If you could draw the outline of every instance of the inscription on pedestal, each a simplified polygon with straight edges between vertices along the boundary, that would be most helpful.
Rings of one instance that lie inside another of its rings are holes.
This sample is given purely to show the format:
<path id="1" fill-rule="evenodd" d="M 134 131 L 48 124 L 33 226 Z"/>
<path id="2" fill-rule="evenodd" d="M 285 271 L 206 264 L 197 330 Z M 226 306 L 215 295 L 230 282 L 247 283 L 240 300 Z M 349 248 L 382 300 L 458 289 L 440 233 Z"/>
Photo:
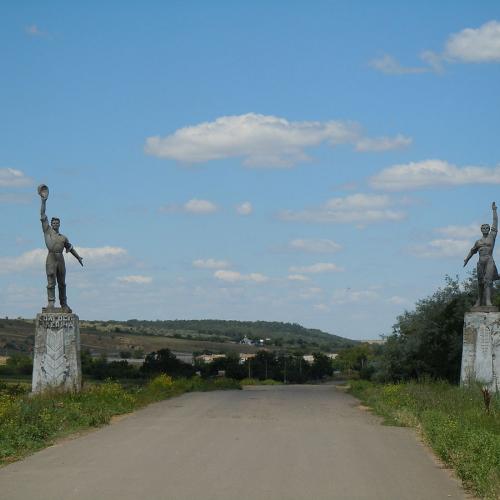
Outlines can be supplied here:
<path id="1" fill-rule="evenodd" d="M 75 319 L 76 315 L 64 313 L 43 313 L 39 315 L 38 322 L 41 327 L 53 330 L 61 328 L 74 328 L 75 323 Z"/>
<path id="2" fill-rule="evenodd" d="M 41 392 L 48 388 L 77 391 L 81 388 L 80 340 L 79 329 L 79 320 L 77 315 L 68 313 L 46 312 L 37 315 L 35 339 L 35 343 L 32 392 Z"/>
<path id="3" fill-rule="evenodd" d="M 492 390 L 498 391 L 500 389 L 498 384 L 500 379 L 500 312 L 481 312 L 473 311 L 465 314 L 461 374 L 461 382 L 467 384 L 473 381 L 477 381 L 487 386 Z"/>

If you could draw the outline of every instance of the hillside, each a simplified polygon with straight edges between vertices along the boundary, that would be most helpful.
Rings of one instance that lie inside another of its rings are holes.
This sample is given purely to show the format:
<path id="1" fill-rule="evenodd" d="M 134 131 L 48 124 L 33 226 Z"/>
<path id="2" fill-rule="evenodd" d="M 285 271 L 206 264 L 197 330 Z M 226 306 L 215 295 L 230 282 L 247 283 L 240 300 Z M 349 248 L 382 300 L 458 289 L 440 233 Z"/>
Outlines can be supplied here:
<path id="1" fill-rule="evenodd" d="M 239 342 L 245 337 L 254 340 L 264 340 L 267 345 L 278 347 L 286 346 L 293 347 L 314 347 L 324 349 L 336 349 L 348 347 L 357 343 L 352 340 L 324 332 L 318 329 L 309 329 L 294 323 L 258 321 L 215 320 L 210 319 L 200 320 L 182 320 L 148 321 L 132 319 L 125 322 L 110 321 L 106 322 L 85 322 L 88 327 L 95 326 L 119 333 L 129 333 L 170 336 L 176 338 L 181 338 L 203 340 L 210 340 L 218 342 Z"/>
<path id="2" fill-rule="evenodd" d="M 83 349 L 87 348 L 94 352 L 116 353 L 125 350 L 149 352 L 165 347 L 177 352 L 198 352 L 202 351 L 221 352 L 255 352 L 260 347 L 238 344 L 245 337 L 254 340 L 264 340 L 264 347 L 274 350 L 301 350 L 305 352 L 322 351 L 335 351 L 354 345 L 355 341 L 326 333 L 320 330 L 305 328 L 298 324 L 258 321 L 190 320 L 146 321 L 133 319 L 126 321 L 89 321 L 81 320 L 81 340 Z M 15 352 L 32 352 L 34 340 L 34 320 L 15 319 L 0 319 L 0 355 Z"/>

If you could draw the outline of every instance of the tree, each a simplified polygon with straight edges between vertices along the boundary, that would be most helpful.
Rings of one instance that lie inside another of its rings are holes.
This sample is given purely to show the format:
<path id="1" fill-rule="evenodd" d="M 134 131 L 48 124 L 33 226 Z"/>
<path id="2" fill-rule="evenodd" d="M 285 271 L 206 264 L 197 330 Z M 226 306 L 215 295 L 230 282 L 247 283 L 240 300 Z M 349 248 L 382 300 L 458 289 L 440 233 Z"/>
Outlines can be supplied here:
<path id="1" fill-rule="evenodd" d="M 332 362 L 327 356 L 321 353 L 313 353 L 314 360 L 311 369 L 311 375 L 313 379 L 321 379 L 327 376 L 331 376 L 333 372 Z"/>
<path id="2" fill-rule="evenodd" d="M 141 372 L 146 375 L 150 376 L 161 373 L 165 373 L 172 376 L 183 377 L 190 377 L 196 372 L 192 366 L 177 359 L 175 355 L 168 349 L 160 349 L 160 350 L 152 352 L 145 356 L 145 360 L 141 368 Z"/>
<path id="3" fill-rule="evenodd" d="M 464 314 L 474 302 L 477 288 L 476 281 L 472 275 L 469 279 L 460 284 L 458 280 L 447 277 L 445 285 L 430 296 L 418 301 L 414 311 L 404 313 L 398 317 L 392 335 L 388 336 L 380 358 L 375 361 L 375 378 L 382 381 L 389 380 L 402 380 L 427 376 L 438 379 L 445 379 L 451 382 L 459 382 L 462 347 L 462 334 Z"/>

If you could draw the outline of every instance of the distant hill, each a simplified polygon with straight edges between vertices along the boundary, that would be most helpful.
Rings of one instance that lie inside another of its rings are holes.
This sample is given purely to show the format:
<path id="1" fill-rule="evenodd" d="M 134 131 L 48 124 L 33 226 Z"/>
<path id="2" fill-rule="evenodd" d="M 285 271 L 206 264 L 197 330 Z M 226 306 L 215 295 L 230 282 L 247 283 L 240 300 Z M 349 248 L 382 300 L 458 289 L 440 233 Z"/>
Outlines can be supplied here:
<path id="1" fill-rule="evenodd" d="M 89 349 L 95 353 L 119 353 L 120 351 L 145 352 L 166 348 L 179 352 L 254 352 L 263 346 L 242 345 L 238 343 L 245 337 L 255 341 L 263 340 L 265 348 L 274 350 L 303 351 L 309 353 L 316 351 L 332 352 L 355 345 L 356 341 L 327 333 L 317 329 L 309 329 L 294 323 L 255 321 L 191 320 L 147 321 L 134 319 L 126 321 L 80 321 L 82 349 Z M 0 355 L 21 352 L 31 353 L 33 348 L 35 327 L 33 319 L 0 319 Z"/>
<path id="2" fill-rule="evenodd" d="M 148 321 L 132 319 L 125 322 L 106 322 L 110 325 L 120 324 L 115 328 L 115 332 L 125 331 L 129 329 L 135 333 L 143 332 L 148 334 L 172 336 L 178 338 L 190 338 L 202 340 L 213 340 L 219 342 L 229 341 L 238 342 L 245 337 L 255 341 L 264 340 L 266 345 L 296 347 L 315 347 L 323 349 L 340 349 L 356 345 L 356 341 L 328 333 L 318 329 L 309 329 L 295 323 L 255 321 L 217 320 L 212 319 L 196 320 L 182 320 Z"/>

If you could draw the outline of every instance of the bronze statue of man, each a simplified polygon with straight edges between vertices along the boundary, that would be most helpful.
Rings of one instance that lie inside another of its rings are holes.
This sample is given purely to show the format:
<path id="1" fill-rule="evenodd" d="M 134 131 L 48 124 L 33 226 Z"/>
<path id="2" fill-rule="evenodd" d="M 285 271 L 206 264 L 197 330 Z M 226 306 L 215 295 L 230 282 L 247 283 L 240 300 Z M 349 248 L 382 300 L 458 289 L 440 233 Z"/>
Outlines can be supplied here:
<path id="1" fill-rule="evenodd" d="M 46 208 L 46 203 L 49 193 L 47 185 L 39 185 L 38 192 L 41 198 L 41 211 L 40 213 L 45 242 L 48 252 L 46 263 L 48 304 L 47 309 L 54 309 L 55 305 L 55 287 L 57 282 L 59 293 L 59 300 L 63 312 L 72 312 L 67 303 L 65 277 L 66 271 L 63 253 L 64 249 L 72 254 L 79 262 L 83 267 L 83 260 L 69 242 L 66 236 L 62 235 L 59 231 L 60 225 L 60 219 L 56 217 L 52 217 L 50 226 L 45 212 Z"/>
<path id="2" fill-rule="evenodd" d="M 479 260 L 477 264 L 478 297 L 474 307 L 483 306 L 492 306 L 491 302 L 493 282 L 500 279 L 493 257 L 493 250 L 497 233 L 498 223 L 497 208 L 495 202 L 492 203 L 493 221 L 491 228 L 488 223 L 481 225 L 482 238 L 477 240 L 464 261 L 464 267 L 475 253 L 479 253 Z"/>

